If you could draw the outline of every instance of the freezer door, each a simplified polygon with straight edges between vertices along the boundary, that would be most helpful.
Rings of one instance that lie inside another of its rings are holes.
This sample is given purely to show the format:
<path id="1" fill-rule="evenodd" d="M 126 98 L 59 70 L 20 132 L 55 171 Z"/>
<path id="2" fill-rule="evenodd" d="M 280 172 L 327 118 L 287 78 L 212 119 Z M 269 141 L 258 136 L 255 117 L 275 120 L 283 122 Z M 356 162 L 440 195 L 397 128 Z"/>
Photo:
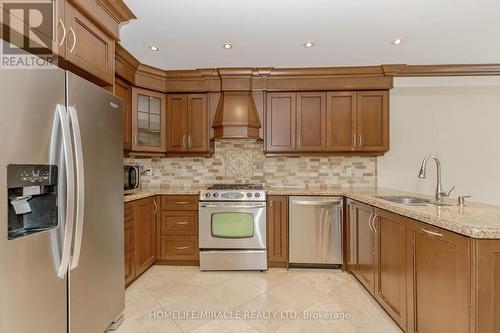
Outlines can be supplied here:
<path id="1" fill-rule="evenodd" d="M 124 228 L 123 187 L 122 183 L 123 163 L 121 101 L 106 91 L 68 72 L 68 105 L 74 138 L 77 175 L 77 214 L 73 249 L 72 268 L 69 273 L 69 321 L 70 333 L 103 332 L 124 309 Z"/>
<path id="2" fill-rule="evenodd" d="M 342 264 L 342 199 L 337 197 L 295 196 L 289 197 L 289 214 L 290 218 L 289 235 L 289 258 L 290 264 Z"/>
<path id="3" fill-rule="evenodd" d="M 67 333 L 67 291 L 66 264 L 61 267 L 64 233 L 66 229 L 66 169 L 64 163 L 65 156 L 62 147 L 61 120 L 57 113 L 58 104 L 64 114 L 65 96 L 65 72 L 58 69 L 48 70 L 0 70 L 0 141 L 1 145 L 0 154 L 0 332 L 33 333 Z M 9 206 L 11 205 L 7 189 L 7 168 L 8 164 L 20 164 L 57 165 L 58 173 L 56 223 L 46 230 L 9 240 L 8 235 Z M 62 279 L 57 275 L 60 268 L 62 272 Z"/>

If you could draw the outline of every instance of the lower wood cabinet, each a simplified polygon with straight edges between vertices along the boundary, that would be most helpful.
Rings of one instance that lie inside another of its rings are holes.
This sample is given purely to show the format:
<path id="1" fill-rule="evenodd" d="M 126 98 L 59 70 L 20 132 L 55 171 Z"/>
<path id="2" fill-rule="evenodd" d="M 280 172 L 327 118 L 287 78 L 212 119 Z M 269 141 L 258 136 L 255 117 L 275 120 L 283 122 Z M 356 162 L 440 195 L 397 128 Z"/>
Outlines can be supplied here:
<path id="1" fill-rule="evenodd" d="M 357 202 L 350 202 L 353 207 L 354 229 L 353 233 L 356 256 L 352 270 L 353 273 L 370 293 L 374 294 L 375 288 L 376 269 L 375 252 L 375 232 L 372 226 L 372 219 L 374 216 L 374 208 L 368 205 Z"/>
<path id="2" fill-rule="evenodd" d="M 185 264 L 196 264 L 199 260 L 198 229 L 198 196 L 192 195 L 169 195 L 160 197 L 161 207 L 161 211 L 158 230 L 159 230 L 158 241 L 158 258 L 166 263 Z"/>
<path id="3" fill-rule="evenodd" d="M 410 241 L 408 245 L 408 290 L 410 311 L 408 332 L 450 332 L 463 333 L 470 332 L 470 318 L 471 314 L 470 307 L 471 275 L 469 249 L 469 238 L 445 230 L 420 223 L 413 222 L 408 225 L 408 237 Z M 477 331 L 482 333 L 487 331 Z"/>
<path id="4" fill-rule="evenodd" d="M 352 272 L 360 282 L 380 304 L 397 324 L 405 331 L 407 331 L 407 290 L 407 271 L 408 267 L 406 250 L 407 244 L 407 227 L 413 221 L 399 215 L 352 200 L 347 200 L 348 226 L 349 243 L 347 247 L 349 252 L 348 257 L 348 271 Z"/>
<path id="5" fill-rule="evenodd" d="M 267 241 L 268 263 L 268 267 L 288 267 L 288 196 L 268 196 L 267 201 Z"/>
<path id="6" fill-rule="evenodd" d="M 156 261 L 156 218 L 158 211 L 155 197 L 152 197 L 125 203 L 124 233 L 125 261 L 125 281 L 126 285 L 130 284 L 133 280 L 139 276 L 151 266 Z"/>
<path id="7" fill-rule="evenodd" d="M 347 271 L 352 272 L 398 325 L 407 333 L 427 333 L 442 332 L 465 333 L 500 333 L 500 239 L 475 239 L 462 235 L 390 212 L 348 199 L 346 220 L 348 228 L 347 235 Z"/>
<path id="8" fill-rule="evenodd" d="M 412 221 L 399 215 L 376 208 L 372 223 L 375 234 L 375 265 L 376 269 L 375 280 L 375 297 L 381 305 L 398 324 L 401 328 L 406 328 L 407 324 L 407 283 L 406 228 Z"/>
<path id="9" fill-rule="evenodd" d="M 156 260 L 156 215 L 158 211 L 158 206 L 155 202 L 156 198 L 152 197 L 150 198 L 142 199 L 135 202 L 135 260 L 136 274 L 139 275 L 149 268 Z"/>

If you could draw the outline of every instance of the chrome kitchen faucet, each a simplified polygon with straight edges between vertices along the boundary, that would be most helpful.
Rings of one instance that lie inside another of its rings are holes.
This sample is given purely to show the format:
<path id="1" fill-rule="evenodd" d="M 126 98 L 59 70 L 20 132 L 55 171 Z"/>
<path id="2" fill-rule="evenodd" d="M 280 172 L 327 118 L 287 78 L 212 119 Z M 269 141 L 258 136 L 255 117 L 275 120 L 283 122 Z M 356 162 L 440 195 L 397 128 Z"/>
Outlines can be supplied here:
<path id="1" fill-rule="evenodd" d="M 426 171 L 427 161 L 431 158 L 436 162 L 437 170 L 437 181 L 435 197 L 436 201 L 441 202 L 443 201 L 444 197 L 449 197 L 454 189 L 456 189 L 454 185 L 449 192 L 444 192 L 442 188 L 441 173 L 441 164 L 439 160 L 435 155 L 430 154 L 426 156 L 422 162 L 419 172 L 418 177 L 424 179 L 426 178 Z"/>

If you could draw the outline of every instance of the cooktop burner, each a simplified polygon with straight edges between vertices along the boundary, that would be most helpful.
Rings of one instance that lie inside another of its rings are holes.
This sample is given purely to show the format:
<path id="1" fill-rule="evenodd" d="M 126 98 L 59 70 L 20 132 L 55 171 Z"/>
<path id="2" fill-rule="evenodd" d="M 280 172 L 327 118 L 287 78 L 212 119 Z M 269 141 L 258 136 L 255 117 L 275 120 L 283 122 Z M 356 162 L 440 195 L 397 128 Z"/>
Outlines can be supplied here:
<path id="1" fill-rule="evenodd" d="M 263 184 L 215 184 L 209 187 L 208 186 L 208 190 L 263 190 L 264 188 Z"/>

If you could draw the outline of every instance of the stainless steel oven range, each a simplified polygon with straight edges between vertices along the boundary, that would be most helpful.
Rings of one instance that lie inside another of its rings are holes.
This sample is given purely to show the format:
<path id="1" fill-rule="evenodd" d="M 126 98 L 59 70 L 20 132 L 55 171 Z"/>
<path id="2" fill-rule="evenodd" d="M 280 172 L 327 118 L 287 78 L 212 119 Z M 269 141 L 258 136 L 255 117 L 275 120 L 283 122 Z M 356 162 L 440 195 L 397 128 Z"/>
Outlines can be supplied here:
<path id="1" fill-rule="evenodd" d="M 199 215 L 199 231 L 200 265 L 201 270 L 267 270 L 266 233 L 266 194 L 262 184 L 218 184 L 200 192 Z"/>

